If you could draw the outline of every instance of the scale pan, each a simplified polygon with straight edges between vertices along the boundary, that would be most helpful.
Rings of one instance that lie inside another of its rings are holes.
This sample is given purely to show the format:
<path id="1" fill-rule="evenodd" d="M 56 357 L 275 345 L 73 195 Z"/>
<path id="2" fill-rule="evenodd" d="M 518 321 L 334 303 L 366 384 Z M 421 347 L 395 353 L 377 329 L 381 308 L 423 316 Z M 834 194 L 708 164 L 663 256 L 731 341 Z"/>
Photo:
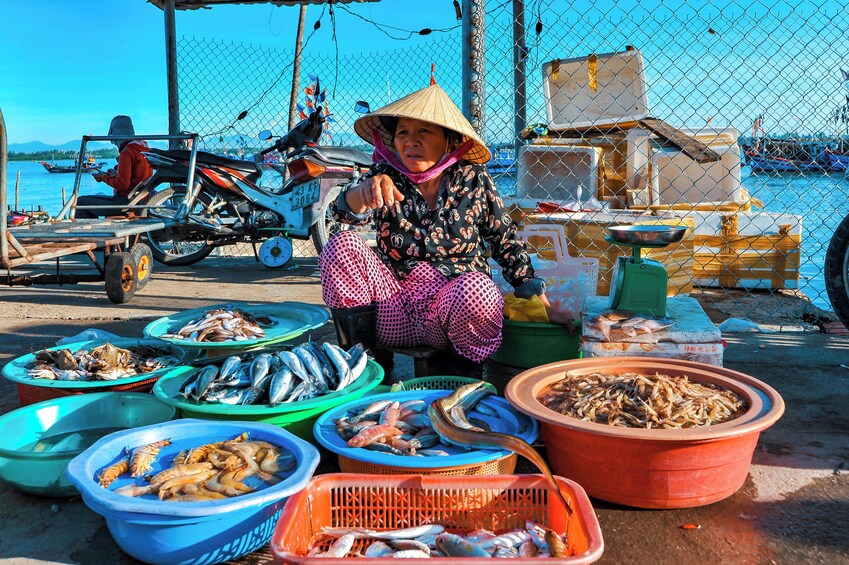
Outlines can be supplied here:
<path id="1" fill-rule="evenodd" d="M 680 241 L 684 236 L 688 228 L 686 225 L 672 226 L 662 225 L 630 225 L 626 226 L 618 226 L 608 227 L 611 237 L 615 242 L 619 243 L 635 245 L 668 245 Z"/>

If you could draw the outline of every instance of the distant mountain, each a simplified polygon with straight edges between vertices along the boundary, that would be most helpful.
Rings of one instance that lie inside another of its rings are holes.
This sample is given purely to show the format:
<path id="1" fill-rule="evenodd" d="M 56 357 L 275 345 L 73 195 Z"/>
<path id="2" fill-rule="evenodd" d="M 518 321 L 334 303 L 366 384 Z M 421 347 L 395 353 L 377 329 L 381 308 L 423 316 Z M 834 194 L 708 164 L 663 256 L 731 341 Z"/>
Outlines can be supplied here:
<path id="1" fill-rule="evenodd" d="M 9 152 L 28 153 L 53 150 L 60 151 L 78 151 L 82 140 L 72 140 L 59 145 L 48 144 L 40 141 L 32 141 L 24 143 L 13 143 L 8 145 Z M 111 147 L 111 143 L 108 142 L 92 141 L 87 144 L 87 149 L 105 149 Z M 167 148 L 167 142 L 161 141 L 151 141 L 147 143 L 152 147 L 163 148 Z"/>

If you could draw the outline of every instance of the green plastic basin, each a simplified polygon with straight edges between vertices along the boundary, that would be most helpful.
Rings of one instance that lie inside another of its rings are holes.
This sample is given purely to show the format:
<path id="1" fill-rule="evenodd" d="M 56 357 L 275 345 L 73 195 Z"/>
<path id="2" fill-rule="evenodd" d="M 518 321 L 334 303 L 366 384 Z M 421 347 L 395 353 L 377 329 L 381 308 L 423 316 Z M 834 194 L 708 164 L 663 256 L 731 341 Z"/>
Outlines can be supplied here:
<path id="1" fill-rule="evenodd" d="M 577 331 L 575 336 L 570 335 L 564 326 L 546 323 L 522 322 L 505 319 L 503 323 L 501 347 L 489 358 L 494 361 L 507 365 L 524 368 L 528 368 L 563 360 L 580 358 L 580 343 L 581 331 L 580 321 L 575 320 Z"/>
<path id="2" fill-rule="evenodd" d="M 187 377 L 198 368 L 190 366 L 183 366 L 175 368 L 157 381 L 152 392 L 161 401 L 177 409 L 183 417 L 211 420 L 240 420 L 267 423 L 281 427 L 307 441 L 314 441 L 312 430 L 315 420 L 326 411 L 340 404 L 360 398 L 379 385 L 383 378 L 383 370 L 374 360 L 369 360 L 363 374 L 343 391 L 334 392 L 308 400 L 284 404 L 273 407 L 266 405 L 234 405 L 200 402 L 183 397 L 179 392 Z"/>
<path id="3" fill-rule="evenodd" d="M 0 479 L 21 491 L 42 496 L 71 496 L 78 492 L 66 477 L 65 470 L 71 460 L 99 439 L 116 431 L 169 421 L 175 417 L 176 410 L 146 393 L 116 392 L 102 392 L 63 397 L 29 405 L 0 416 L 0 433 L 4 439 L 0 448 Z"/>

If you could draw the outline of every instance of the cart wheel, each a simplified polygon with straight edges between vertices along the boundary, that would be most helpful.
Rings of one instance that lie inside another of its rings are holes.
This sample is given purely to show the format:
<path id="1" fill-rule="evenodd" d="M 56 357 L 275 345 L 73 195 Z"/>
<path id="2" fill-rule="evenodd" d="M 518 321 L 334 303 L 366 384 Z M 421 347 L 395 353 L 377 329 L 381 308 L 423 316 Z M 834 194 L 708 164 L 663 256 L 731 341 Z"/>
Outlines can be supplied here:
<path id="1" fill-rule="evenodd" d="M 130 250 L 136 262 L 136 268 L 137 290 L 144 288 L 149 281 L 152 274 L 152 261 L 153 261 L 151 249 L 144 243 L 136 243 Z"/>
<path id="2" fill-rule="evenodd" d="M 110 255 L 107 261 L 105 269 L 105 283 L 107 296 L 114 303 L 125 303 L 131 300 L 137 289 L 137 270 L 135 258 L 132 253 L 126 252 L 118 252 Z"/>

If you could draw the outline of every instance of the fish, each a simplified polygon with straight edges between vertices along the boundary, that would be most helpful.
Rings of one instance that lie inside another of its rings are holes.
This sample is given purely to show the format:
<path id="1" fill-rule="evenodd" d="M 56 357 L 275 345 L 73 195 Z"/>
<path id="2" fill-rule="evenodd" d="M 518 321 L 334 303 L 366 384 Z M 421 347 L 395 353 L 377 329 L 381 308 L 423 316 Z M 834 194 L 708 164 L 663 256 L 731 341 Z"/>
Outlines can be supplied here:
<path id="1" fill-rule="evenodd" d="M 277 353 L 281 360 L 297 377 L 303 381 L 311 380 L 307 370 L 304 366 L 300 358 L 294 353 L 290 351 L 281 351 Z"/>
<path id="2" fill-rule="evenodd" d="M 338 376 L 338 383 L 335 390 L 341 390 L 347 386 L 351 381 L 351 369 L 345 357 L 347 353 L 339 347 L 329 343 L 325 342 L 322 346 L 335 368 Z"/>
<path id="3" fill-rule="evenodd" d="M 231 376 L 237 372 L 241 364 L 241 357 L 233 355 L 227 358 L 222 364 L 219 374 L 219 379 L 223 382 L 230 380 Z"/>
<path id="4" fill-rule="evenodd" d="M 196 394 L 195 399 L 200 400 L 204 398 L 218 374 L 218 368 L 214 365 L 208 365 L 201 369 L 198 375 L 197 380 Z"/>
<path id="5" fill-rule="evenodd" d="M 269 399 L 269 405 L 273 407 L 278 405 L 286 399 L 293 391 L 296 385 L 294 373 L 285 365 L 280 368 L 272 375 L 268 391 Z"/>
<path id="6" fill-rule="evenodd" d="M 611 332 L 617 332 L 622 333 L 629 337 L 634 337 L 639 334 L 646 334 L 659 332 L 675 324 L 671 319 L 666 317 L 656 318 L 646 315 L 636 315 L 630 312 L 614 310 L 588 316 L 586 316 L 584 322 L 586 326 L 602 333 L 606 341 L 611 341 Z"/>
<path id="7" fill-rule="evenodd" d="M 450 557 L 482 557 L 487 558 L 491 556 L 486 550 L 456 534 L 446 533 L 441 533 L 436 538 L 436 545 Z"/>
<path id="8" fill-rule="evenodd" d="M 335 368 L 330 359 L 319 344 L 311 341 L 306 344 L 315 357 L 319 362 L 324 378 L 330 389 L 334 389 L 338 384 L 338 379 Z"/>
<path id="9" fill-rule="evenodd" d="M 267 353 L 263 353 L 255 357 L 251 364 L 249 372 L 252 382 L 252 386 L 256 386 L 258 382 L 268 374 L 271 368 L 271 354 Z"/>
<path id="10" fill-rule="evenodd" d="M 357 343 L 345 352 L 350 356 L 349 362 L 349 366 L 354 367 L 359 359 L 361 355 L 365 354 L 365 349 L 363 343 Z"/>
<path id="11" fill-rule="evenodd" d="M 461 400 L 456 392 L 452 395 L 434 400 L 428 409 L 428 413 L 435 431 L 445 443 L 468 449 L 489 449 L 494 448 L 512 451 L 517 454 L 523 456 L 540 469 L 546 477 L 550 487 L 560 499 L 570 517 L 573 512 L 571 502 L 565 497 L 551 471 L 545 461 L 533 447 L 520 438 L 496 432 L 476 432 L 456 426 L 446 412 L 455 406 Z"/>
<path id="12" fill-rule="evenodd" d="M 320 363 L 312 353 L 309 348 L 303 345 L 299 345 L 292 350 L 300 359 L 306 369 L 311 381 L 319 394 L 325 394 L 328 389 L 328 384 L 324 378 L 323 372 L 321 368 Z"/>
<path id="13" fill-rule="evenodd" d="M 351 371 L 350 378 L 347 384 L 350 384 L 357 380 L 362 374 L 364 372 L 368 362 L 368 358 L 367 354 L 363 353 L 351 367 Z"/>

